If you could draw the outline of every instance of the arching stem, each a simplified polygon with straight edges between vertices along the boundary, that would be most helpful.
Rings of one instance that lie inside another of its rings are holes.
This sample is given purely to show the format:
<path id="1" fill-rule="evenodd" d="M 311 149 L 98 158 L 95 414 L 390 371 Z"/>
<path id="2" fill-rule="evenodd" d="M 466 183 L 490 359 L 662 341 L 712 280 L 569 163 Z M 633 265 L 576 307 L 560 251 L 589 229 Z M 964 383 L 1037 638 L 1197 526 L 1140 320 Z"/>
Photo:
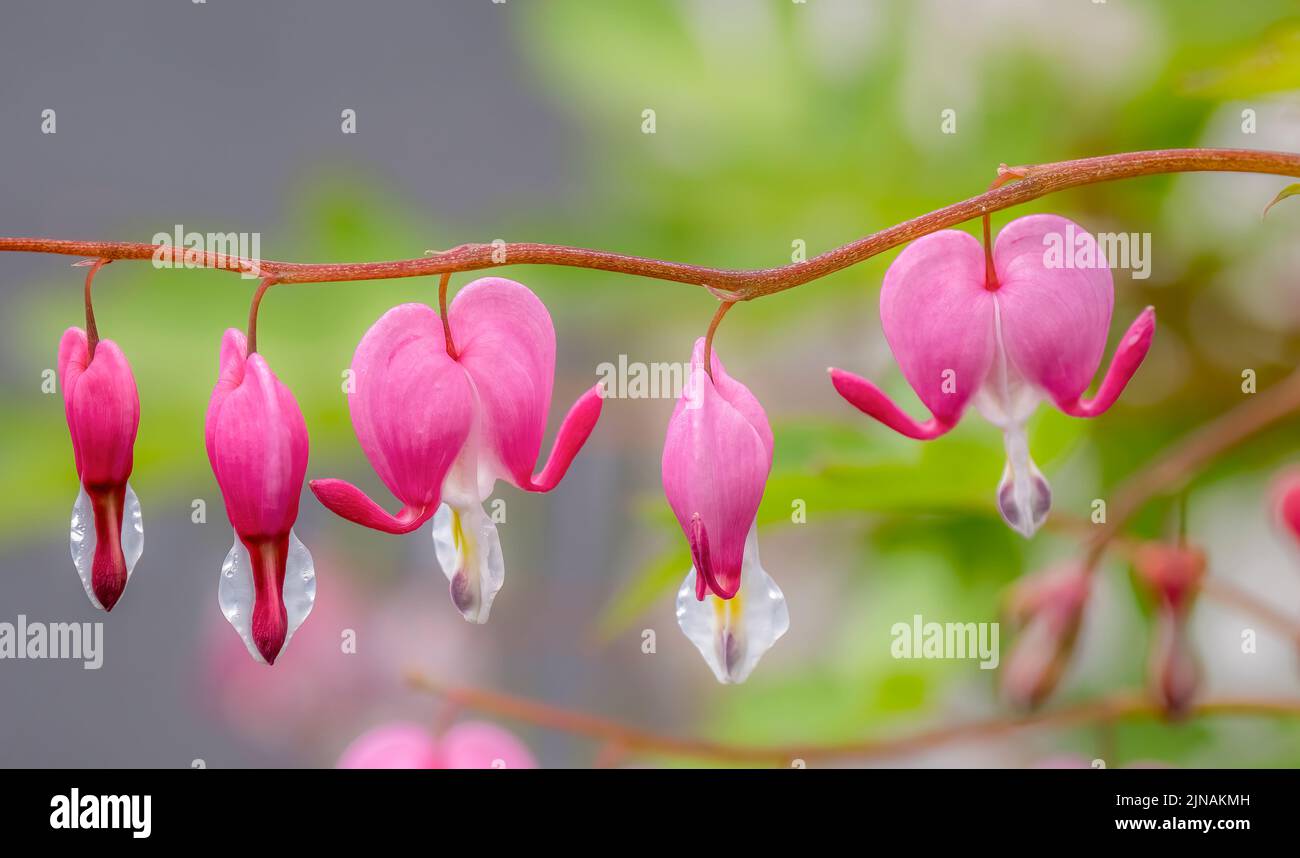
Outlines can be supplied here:
<path id="1" fill-rule="evenodd" d="M 257 352 L 257 329 L 258 313 L 262 299 L 268 289 L 278 281 L 271 277 L 265 277 L 260 283 L 254 295 L 250 306 L 247 330 L 248 357 Z"/>
<path id="2" fill-rule="evenodd" d="M 704 354 L 704 367 L 711 381 L 713 380 L 711 368 L 712 348 L 712 342 L 717 329 L 722 319 L 734 305 L 736 301 L 722 301 L 712 319 L 706 334 Z"/>
<path id="3" fill-rule="evenodd" d="M 455 360 L 459 356 L 455 346 L 448 317 L 447 298 L 448 287 L 451 274 L 448 272 L 441 275 L 439 287 L 439 308 L 443 326 L 446 350 L 449 357 Z"/>
<path id="4" fill-rule="evenodd" d="M 99 339 L 92 301 L 92 286 L 95 275 L 104 266 L 110 263 L 110 259 L 101 258 L 91 262 L 82 264 L 89 264 L 84 287 L 84 301 L 86 324 L 86 330 L 88 350 L 88 362 L 93 359 Z"/>

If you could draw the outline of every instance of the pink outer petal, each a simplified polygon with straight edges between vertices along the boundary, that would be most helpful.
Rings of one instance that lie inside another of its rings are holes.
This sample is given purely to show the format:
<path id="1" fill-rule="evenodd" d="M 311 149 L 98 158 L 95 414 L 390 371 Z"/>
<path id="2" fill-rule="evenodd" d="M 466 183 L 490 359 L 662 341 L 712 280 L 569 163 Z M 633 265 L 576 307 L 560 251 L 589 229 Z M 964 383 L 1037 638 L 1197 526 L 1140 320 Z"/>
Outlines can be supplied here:
<path id="1" fill-rule="evenodd" d="M 1119 397 L 1143 361 L 1150 347 L 1155 327 L 1155 313 L 1153 307 L 1147 307 L 1135 320 L 1122 338 L 1097 394 L 1090 400 L 1076 399 L 1069 401 L 1057 401 L 1058 407 L 1067 414 L 1079 417 L 1095 417 L 1107 411 Z"/>
<path id="2" fill-rule="evenodd" d="M 414 723 L 396 722 L 371 729 L 357 738 L 344 750 L 336 766 L 340 769 L 428 769 L 439 768 L 438 750 L 434 739 L 424 728 Z"/>
<path id="3" fill-rule="evenodd" d="M 260 353 L 245 359 L 247 345 L 242 332 L 229 328 L 223 337 L 219 378 L 210 401 L 205 428 L 207 451 L 233 527 L 246 541 L 287 535 L 295 520 L 308 457 L 308 438 L 305 422 L 293 394 L 276 378 Z"/>
<path id="4" fill-rule="evenodd" d="M 531 478 L 529 483 L 524 487 L 531 491 L 546 492 L 551 490 L 561 481 L 573 459 L 581 449 L 593 430 L 602 410 L 603 398 L 601 386 L 597 384 L 583 394 L 572 407 L 561 425 L 547 462 L 542 472 Z"/>
<path id="5" fill-rule="evenodd" d="M 139 398 L 131 367 L 117 344 L 110 340 L 100 340 L 93 360 L 89 360 L 86 332 L 74 327 L 67 330 L 61 338 L 58 360 L 58 368 L 77 471 L 83 483 L 89 487 L 121 486 L 129 478 L 133 464 L 133 447 L 139 425 Z"/>
<path id="6" fill-rule="evenodd" d="M 1103 356 L 1112 313 L 1114 292 L 1111 271 L 1101 258 L 1093 236 L 1075 223 L 1057 215 L 1039 214 L 1013 220 L 999 234 L 994 245 L 994 264 L 1000 285 L 997 291 L 1004 345 L 1009 359 L 1022 376 L 1060 403 L 1077 400 L 1088 388 Z M 1098 262 L 1089 268 L 1047 267 L 1048 242 L 1054 237 L 1070 256 L 1074 253 L 1072 239 L 1091 249 Z"/>
<path id="7" fill-rule="evenodd" d="M 834 387 L 850 404 L 904 436 L 919 440 L 931 440 L 948 432 L 952 427 L 935 418 L 919 423 L 904 412 L 878 388 L 868 380 L 847 371 L 831 368 L 829 372 Z"/>
<path id="8" fill-rule="evenodd" d="M 520 488 L 530 489 L 548 417 L 554 375 L 556 340 L 551 318 L 541 300 L 522 284 L 500 277 L 483 277 L 467 285 L 455 296 L 447 313 L 460 364 L 475 384 L 481 415 L 483 465 Z M 591 417 L 585 409 L 579 417 Z"/>
<path id="9" fill-rule="evenodd" d="M 360 445 L 382 481 L 404 505 L 397 515 L 389 514 L 357 488 L 341 480 L 314 480 L 310 487 L 323 504 L 339 515 L 366 526 L 390 533 L 409 532 L 431 518 L 439 505 L 443 481 L 468 437 L 474 418 L 474 395 L 465 372 L 447 355 L 441 318 L 427 305 L 412 303 L 392 308 L 370 328 L 359 344 L 352 363 L 354 389 L 349 395 L 350 414 Z"/>
<path id="10" fill-rule="evenodd" d="M 491 723 L 481 722 L 464 722 L 451 727 L 442 737 L 438 747 L 439 767 L 447 769 L 481 769 L 486 768 L 537 769 L 537 762 L 531 752 L 518 738 L 508 731 Z"/>
<path id="11" fill-rule="evenodd" d="M 903 250 L 887 270 L 880 294 L 881 323 L 886 339 L 905 377 L 941 426 L 955 425 L 969 401 L 983 384 L 994 359 L 994 294 L 984 288 L 985 272 L 984 252 L 979 242 L 966 232 L 945 230 L 920 238 Z"/>
<path id="12" fill-rule="evenodd" d="M 773 438 L 765 412 L 747 388 L 728 376 L 715 350 L 712 356 L 713 380 L 705 373 L 703 360 L 704 338 L 695 345 L 688 388 L 679 401 L 668 426 L 662 462 L 663 484 L 670 504 L 691 546 L 698 574 L 711 591 L 723 598 L 732 598 L 739 588 L 745 540 L 757 513 L 772 462 Z M 697 594 L 702 598 L 706 590 L 702 583 Z"/>

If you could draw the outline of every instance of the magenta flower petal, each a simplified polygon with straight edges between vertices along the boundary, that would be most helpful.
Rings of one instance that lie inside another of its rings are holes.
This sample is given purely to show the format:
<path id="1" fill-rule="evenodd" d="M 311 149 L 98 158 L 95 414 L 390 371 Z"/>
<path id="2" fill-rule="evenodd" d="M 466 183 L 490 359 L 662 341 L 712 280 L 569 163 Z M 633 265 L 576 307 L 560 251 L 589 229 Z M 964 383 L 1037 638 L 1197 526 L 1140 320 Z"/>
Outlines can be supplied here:
<path id="1" fill-rule="evenodd" d="M 755 519 L 772 462 L 772 434 L 762 408 L 746 388 L 729 377 L 715 351 L 712 356 L 713 380 L 704 370 L 704 338 L 696 342 L 687 387 L 675 409 L 668 428 L 662 460 L 662 477 L 667 498 L 690 544 L 700 577 L 698 593 L 711 592 L 727 600 L 739 589 L 746 536 Z"/>
<path id="2" fill-rule="evenodd" d="M 1009 359 L 1022 377 L 1058 401 L 1073 401 L 1085 392 L 1101 363 L 1112 314 L 1114 290 L 1112 276 L 1091 234 L 1065 218 L 1041 213 L 1014 220 L 998 234 L 994 247 L 994 263 L 1000 285 L 996 293 L 1000 312 L 1001 336 Z M 1083 267 L 1066 267 L 1059 261 L 1048 267 L 1050 242 L 1071 240 L 1069 244 L 1097 264 Z"/>
<path id="3" fill-rule="evenodd" d="M 310 611 L 315 585 L 310 555 L 292 533 L 308 458 L 308 435 L 303 417 L 293 394 L 275 377 L 261 354 L 248 355 L 244 333 L 230 328 L 223 337 L 218 381 L 211 398 L 206 419 L 206 443 L 210 461 L 237 539 L 223 567 L 219 596 L 225 614 L 244 638 L 251 654 L 270 665 Z"/>
<path id="4" fill-rule="evenodd" d="M 551 318 L 542 301 L 522 284 L 500 277 L 485 277 L 468 284 L 455 297 L 447 312 L 460 364 L 473 382 L 482 416 L 478 481 L 483 495 L 487 480 L 505 479 L 521 489 L 547 492 L 558 483 L 596 424 L 602 404 L 598 386 L 587 391 L 572 408 L 561 427 L 545 470 L 534 478 L 551 402 L 555 364 L 556 338 Z"/>
<path id="5" fill-rule="evenodd" d="M 348 394 L 351 417 L 360 445 L 381 480 L 404 505 L 396 515 L 390 515 L 354 485 L 336 479 L 312 480 L 311 489 L 321 502 L 338 515 L 368 527 L 391 533 L 408 533 L 432 518 L 440 502 L 443 481 L 468 437 L 474 417 L 473 392 L 464 372 L 447 354 L 441 320 L 430 307 L 412 302 L 390 309 L 368 330 L 358 346 L 352 362 L 354 389 Z"/>
<path id="6" fill-rule="evenodd" d="M 1155 331 L 1155 310 L 1149 306 L 1140 313 L 1123 336 L 1095 397 L 1085 400 L 1077 397 L 1071 400 L 1056 400 L 1057 406 L 1066 414 L 1079 417 L 1094 417 L 1106 412 L 1122 393 L 1128 382 L 1136 372 L 1148 352 Z"/>
<path id="7" fill-rule="evenodd" d="M 110 612 L 119 599 L 142 552 L 143 538 L 139 504 L 128 482 L 133 466 L 133 447 L 139 425 L 139 399 L 131 367 L 115 342 L 102 339 L 91 359 L 86 332 L 74 327 L 64 332 L 59 346 L 58 369 L 76 468 L 82 486 L 72 516 L 71 545 L 73 559 L 92 604 Z"/>
<path id="8" fill-rule="evenodd" d="M 993 363 L 995 344 L 995 294 L 985 288 L 985 262 L 981 244 L 967 233 L 946 229 L 921 238 L 901 252 L 886 273 L 880 295 L 881 324 L 888 343 L 905 377 L 941 426 L 955 424 L 969 402 L 982 387 Z"/>
<path id="9" fill-rule="evenodd" d="M 829 371 L 833 385 L 839 394 L 858 409 L 904 436 L 918 440 L 931 440 L 948 432 L 953 424 L 941 422 L 937 417 L 919 423 L 904 412 L 873 383 L 855 374 L 831 367 Z"/>

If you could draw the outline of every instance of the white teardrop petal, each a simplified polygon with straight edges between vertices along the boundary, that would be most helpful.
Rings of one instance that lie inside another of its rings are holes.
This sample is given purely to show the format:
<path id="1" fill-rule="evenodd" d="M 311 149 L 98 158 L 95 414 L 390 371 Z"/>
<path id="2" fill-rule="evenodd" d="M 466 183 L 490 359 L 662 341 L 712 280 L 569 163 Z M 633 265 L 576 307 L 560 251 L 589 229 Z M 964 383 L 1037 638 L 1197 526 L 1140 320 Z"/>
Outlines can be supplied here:
<path id="1" fill-rule="evenodd" d="M 79 492 L 73 508 L 70 525 L 70 546 L 73 562 L 88 598 L 96 608 L 103 610 L 103 606 L 94 592 L 92 567 L 97 538 L 92 504 L 83 486 L 79 486 Z M 125 491 L 123 517 L 121 533 L 121 547 L 125 562 L 128 584 L 132 573 L 143 552 L 143 535 L 142 512 L 137 496 L 128 482 Z"/>
<path id="2" fill-rule="evenodd" d="M 1010 425 L 1004 432 L 1007 459 L 997 492 L 997 504 L 1004 521 L 1012 528 L 1028 539 L 1044 524 L 1051 507 L 1051 488 L 1030 456 L 1024 424 Z"/>
<path id="3" fill-rule="evenodd" d="M 251 626 L 255 596 L 251 557 L 236 533 L 234 542 L 223 563 L 219 579 L 218 598 L 222 613 L 239 634 L 251 656 L 259 663 L 266 663 L 253 638 Z M 308 550 L 291 529 L 282 594 L 287 616 L 286 636 L 280 652 L 287 648 L 294 633 L 303 623 L 313 608 L 316 595 L 316 578 L 313 560 Z"/>
<path id="4" fill-rule="evenodd" d="M 496 525 L 477 502 L 454 506 L 443 503 L 433 517 L 433 539 L 438 563 L 449 581 L 452 601 L 467 621 L 480 624 L 487 622 L 493 600 L 504 583 L 504 562 Z"/>
<path id="5" fill-rule="evenodd" d="M 316 597 L 317 583 L 313 559 L 308 549 L 296 535 L 295 531 L 291 529 L 289 536 L 289 547 L 286 562 L 286 569 L 282 592 L 282 597 L 287 616 L 287 630 L 281 653 L 288 648 L 291 638 L 312 611 Z"/>
<path id="6" fill-rule="evenodd" d="M 783 593 L 775 582 L 762 568 L 759 556 L 755 521 L 747 535 L 740 587 L 735 597 L 727 601 L 709 593 L 702 602 L 696 598 L 696 569 L 692 567 L 677 595 L 676 611 L 679 625 L 686 636 L 698 649 L 719 682 L 726 684 L 741 683 L 748 677 L 761 658 L 789 628 L 788 608 Z"/>
<path id="7" fill-rule="evenodd" d="M 265 660 L 256 646 L 252 635 L 251 624 L 255 593 L 253 583 L 251 558 L 236 533 L 233 545 L 223 563 L 219 579 L 218 598 L 222 613 L 238 633 L 255 661 L 265 664 Z"/>

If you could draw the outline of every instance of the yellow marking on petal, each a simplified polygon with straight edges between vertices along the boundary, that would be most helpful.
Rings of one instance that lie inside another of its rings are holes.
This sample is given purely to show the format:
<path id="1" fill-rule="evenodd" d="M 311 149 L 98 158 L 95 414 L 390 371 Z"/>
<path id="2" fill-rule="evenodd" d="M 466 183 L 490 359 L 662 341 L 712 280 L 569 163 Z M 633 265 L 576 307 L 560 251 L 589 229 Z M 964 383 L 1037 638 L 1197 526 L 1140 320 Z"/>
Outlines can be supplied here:
<path id="1" fill-rule="evenodd" d="M 459 554 L 465 541 L 461 519 L 458 510 L 452 508 L 452 531 L 453 545 Z"/>
<path id="2" fill-rule="evenodd" d="M 715 595 L 709 596 L 713 600 L 716 622 L 725 628 L 738 625 L 741 619 L 743 606 L 741 595 L 738 593 L 727 601 Z"/>

